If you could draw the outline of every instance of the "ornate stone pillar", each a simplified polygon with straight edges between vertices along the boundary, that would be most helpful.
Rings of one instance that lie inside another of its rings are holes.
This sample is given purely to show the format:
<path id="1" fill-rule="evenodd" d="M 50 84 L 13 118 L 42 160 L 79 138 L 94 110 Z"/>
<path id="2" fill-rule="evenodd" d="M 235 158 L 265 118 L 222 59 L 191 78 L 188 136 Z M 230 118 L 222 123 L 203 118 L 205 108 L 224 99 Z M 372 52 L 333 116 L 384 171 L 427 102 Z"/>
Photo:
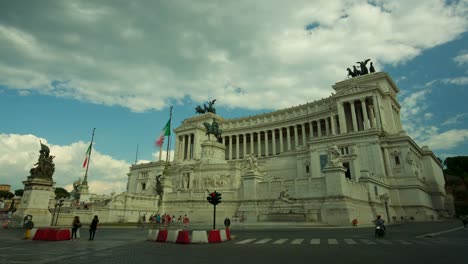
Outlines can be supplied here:
<path id="1" fill-rule="evenodd" d="M 185 160 L 186 148 L 186 135 L 182 135 L 182 160 Z"/>
<path id="2" fill-rule="evenodd" d="M 330 134 L 329 129 L 329 123 L 328 118 L 323 119 L 325 120 L 325 135 L 328 136 Z"/>
<path id="3" fill-rule="evenodd" d="M 291 146 L 290 133 L 290 128 L 289 126 L 285 128 L 287 128 L 287 151 L 290 151 L 291 150 Z"/>
<path id="4" fill-rule="evenodd" d="M 306 146 L 306 136 L 305 123 L 303 123 L 301 124 L 302 132 L 302 142 L 303 144 L 301 145 Z"/>
<path id="5" fill-rule="evenodd" d="M 350 104 L 351 108 L 352 122 L 353 128 L 353 132 L 357 132 L 358 130 L 357 124 L 356 113 L 355 108 L 354 101 L 351 101 Z"/>
<path id="6" fill-rule="evenodd" d="M 314 132 L 313 125 L 314 121 L 311 121 L 310 124 L 310 138 L 314 138 Z"/>
<path id="7" fill-rule="evenodd" d="M 330 116 L 331 128 L 331 135 L 335 135 L 336 134 L 335 129 L 335 122 L 334 115 L 332 112 Z"/>
<path id="8" fill-rule="evenodd" d="M 323 136 L 322 135 L 321 126 L 321 120 L 320 118 L 317 122 L 318 136 L 319 137 Z"/>
<path id="9" fill-rule="evenodd" d="M 276 133 L 276 128 L 272 130 L 272 145 L 273 151 L 272 155 L 276 155 L 276 139 L 275 137 Z"/>
<path id="10" fill-rule="evenodd" d="M 370 122 L 370 126 L 371 128 L 375 128 L 376 126 L 375 121 L 374 117 L 375 118 L 373 105 L 369 105 L 368 107 Z"/>
<path id="11" fill-rule="evenodd" d="M 377 100 L 377 96 L 374 95 L 373 98 L 374 111 L 376 123 L 377 128 L 381 129 L 380 128 L 382 127 L 381 124 L 379 108 Z"/>
<path id="12" fill-rule="evenodd" d="M 265 134 L 264 132 L 265 138 L 265 156 L 268 156 L 269 154 L 268 139 L 268 131 L 270 130 L 265 130 Z"/>
<path id="13" fill-rule="evenodd" d="M 254 151 L 254 133 L 249 133 L 250 137 L 250 153 L 252 154 L 256 153 Z"/>
<path id="14" fill-rule="evenodd" d="M 192 157 L 191 156 L 191 151 L 192 145 L 191 146 L 192 139 L 191 141 L 192 137 L 191 139 L 192 134 L 189 134 L 187 139 L 188 139 L 187 158 L 189 161 Z"/>
<path id="15" fill-rule="evenodd" d="M 257 134 L 257 149 L 258 147 L 257 152 L 259 153 L 257 153 L 258 155 L 256 156 L 261 157 L 262 152 L 261 151 L 261 132 L 260 130 Z"/>
<path id="16" fill-rule="evenodd" d="M 247 134 L 243 134 L 243 158 L 245 158 L 247 154 Z"/>
<path id="17" fill-rule="evenodd" d="M 343 102 L 339 102 L 337 103 L 338 113 L 338 119 L 340 127 L 340 134 L 344 134 L 347 133 L 347 129 L 345 115 L 344 108 L 344 104 Z"/>
<path id="18" fill-rule="evenodd" d="M 363 123 L 364 129 L 369 129 L 369 120 L 367 112 L 366 102 L 365 97 L 364 99 L 360 99 L 361 103 L 361 106 L 363 114 L 363 119 L 364 119 Z"/>
<path id="19" fill-rule="evenodd" d="M 295 147 L 296 149 L 299 144 L 299 140 L 298 135 L 297 125 L 295 123 L 294 128 L 294 141 Z"/>
<path id="20" fill-rule="evenodd" d="M 236 137 L 236 153 L 235 158 L 238 159 L 240 158 L 239 152 L 240 142 L 239 138 L 240 138 L 239 134 L 237 134 Z"/>
<path id="21" fill-rule="evenodd" d="M 386 146 L 383 146 L 384 154 L 385 166 L 387 177 L 392 177 L 393 175 L 392 170 L 391 172 L 390 162 L 390 158 L 388 150 L 388 146 L 384 145 Z"/>
<path id="22" fill-rule="evenodd" d="M 280 153 L 283 153 L 284 152 L 283 137 L 283 130 L 281 126 L 279 129 L 280 145 Z"/>
<path id="23" fill-rule="evenodd" d="M 232 154 L 233 151 L 232 146 L 232 140 L 233 136 L 231 134 L 229 137 L 229 147 L 228 156 L 228 160 L 232 160 L 233 156 L 232 158 L 233 155 Z"/>

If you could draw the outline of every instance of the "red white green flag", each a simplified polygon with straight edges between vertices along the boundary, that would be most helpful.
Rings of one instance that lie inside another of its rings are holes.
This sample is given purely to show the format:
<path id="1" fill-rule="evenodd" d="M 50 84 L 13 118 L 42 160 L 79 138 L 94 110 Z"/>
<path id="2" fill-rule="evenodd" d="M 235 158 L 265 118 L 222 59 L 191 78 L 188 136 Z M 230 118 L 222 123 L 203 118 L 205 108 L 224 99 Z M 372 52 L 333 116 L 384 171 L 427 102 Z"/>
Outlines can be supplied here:
<path id="1" fill-rule="evenodd" d="M 169 119 L 165 126 L 162 130 L 158 138 L 156 139 L 155 144 L 156 146 L 161 147 L 163 146 L 165 136 L 169 136 L 170 134 L 170 125 L 171 119 Z"/>
<path id="2" fill-rule="evenodd" d="M 92 142 L 91 142 L 87 150 L 85 159 L 83 163 L 83 168 L 85 168 L 89 160 L 89 158 L 91 151 L 92 146 Z"/>

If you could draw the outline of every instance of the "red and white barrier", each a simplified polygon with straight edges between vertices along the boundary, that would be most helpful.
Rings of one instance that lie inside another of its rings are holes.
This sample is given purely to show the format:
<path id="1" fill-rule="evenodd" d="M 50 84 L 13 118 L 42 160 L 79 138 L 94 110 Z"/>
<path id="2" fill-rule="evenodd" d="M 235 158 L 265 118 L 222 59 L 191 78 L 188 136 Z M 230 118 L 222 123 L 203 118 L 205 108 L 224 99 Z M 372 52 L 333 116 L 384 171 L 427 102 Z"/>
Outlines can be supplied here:
<path id="1" fill-rule="evenodd" d="M 159 233 L 159 230 L 157 229 L 149 229 L 148 235 L 147 238 L 148 241 L 156 241 Z"/>
<path id="2" fill-rule="evenodd" d="M 166 242 L 168 235 L 168 230 L 166 229 L 162 230 L 159 230 L 158 235 L 156 239 L 157 242 Z"/>
<path id="3" fill-rule="evenodd" d="M 220 230 L 210 230 L 209 233 L 208 238 L 208 242 L 211 243 L 218 243 L 222 242 L 221 239 Z"/>
<path id="4" fill-rule="evenodd" d="M 169 230 L 165 229 L 161 230 L 150 229 L 148 233 L 147 239 L 148 241 L 167 242 L 183 244 L 198 243 L 218 243 L 226 241 L 231 240 L 230 229 L 216 230 L 210 230 L 207 235 L 207 231 L 192 231 L 191 237 L 188 230 L 179 230 L 181 229 L 173 230 Z"/>
<path id="5" fill-rule="evenodd" d="M 208 239 L 207 232 L 205 231 L 192 231 L 192 236 L 191 243 L 208 243 Z"/>
<path id="6" fill-rule="evenodd" d="M 166 242 L 168 242 L 175 243 L 177 240 L 178 235 L 179 231 L 182 231 L 179 229 L 175 230 L 170 230 L 169 229 L 168 234 Z"/>
<path id="7" fill-rule="evenodd" d="M 187 230 L 182 230 L 178 232 L 178 234 L 177 238 L 176 243 L 185 244 L 190 244 L 190 240 L 189 231 Z"/>
<path id="8" fill-rule="evenodd" d="M 70 240 L 71 238 L 71 233 L 70 229 L 64 229 L 44 228 L 38 228 L 35 232 L 33 238 L 33 240 L 57 241 L 66 240 Z"/>

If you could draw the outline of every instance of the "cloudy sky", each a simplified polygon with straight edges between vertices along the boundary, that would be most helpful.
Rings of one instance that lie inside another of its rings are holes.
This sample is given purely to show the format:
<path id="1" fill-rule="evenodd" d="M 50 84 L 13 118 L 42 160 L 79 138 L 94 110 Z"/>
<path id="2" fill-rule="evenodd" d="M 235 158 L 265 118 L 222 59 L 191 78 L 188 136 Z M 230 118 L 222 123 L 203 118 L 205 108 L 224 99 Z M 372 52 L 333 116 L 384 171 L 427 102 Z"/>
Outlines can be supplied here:
<path id="1" fill-rule="evenodd" d="M 194 107 L 216 97 L 217 114 L 227 118 L 263 113 L 327 97 L 333 92 L 331 85 L 346 78 L 345 69 L 364 59 L 371 58 L 377 70 L 389 73 L 401 90 L 399 97 L 405 130 L 421 145 L 427 145 L 441 158 L 457 155 L 468 155 L 468 109 L 466 102 L 468 95 L 468 0 L 452 1 L 431 0 L 393 1 L 377 0 L 249 1 L 27 1 L 0 1 L 0 182 L 12 185 L 13 190 L 23 188 L 22 182 L 37 159 L 40 139 L 49 145 L 56 164 L 55 184 L 71 190 L 71 183 L 84 175 L 82 163 L 94 126 L 96 133 L 89 175 L 90 191 L 97 193 L 121 192 L 125 189 L 130 164 L 135 162 L 137 143 L 139 147 L 139 162 L 156 160 L 158 155 L 153 142 L 168 120 L 169 108 L 173 104 L 173 127 L 194 114 Z"/>

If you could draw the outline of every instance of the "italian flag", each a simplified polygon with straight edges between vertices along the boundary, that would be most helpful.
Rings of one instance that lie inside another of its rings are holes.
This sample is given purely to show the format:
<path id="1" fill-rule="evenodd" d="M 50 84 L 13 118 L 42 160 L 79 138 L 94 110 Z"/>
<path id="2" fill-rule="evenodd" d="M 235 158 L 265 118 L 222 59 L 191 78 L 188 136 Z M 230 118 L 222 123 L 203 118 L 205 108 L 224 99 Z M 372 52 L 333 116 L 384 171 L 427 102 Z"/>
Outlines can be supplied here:
<path id="1" fill-rule="evenodd" d="M 158 138 L 156 139 L 155 144 L 157 146 L 161 148 L 164 142 L 164 140 L 165 136 L 169 136 L 170 134 L 170 125 L 171 119 L 169 119 L 166 124 L 164 128 L 162 130 Z"/>
<path id="2" fill-rule="evenodd" d="M 91 151 L 92 146 L 92 142 L 91 142 L 87 150 L 85 159 L 83 163 L 83 168 L 85 168 L 89 160 L 89 158 Z"/>

